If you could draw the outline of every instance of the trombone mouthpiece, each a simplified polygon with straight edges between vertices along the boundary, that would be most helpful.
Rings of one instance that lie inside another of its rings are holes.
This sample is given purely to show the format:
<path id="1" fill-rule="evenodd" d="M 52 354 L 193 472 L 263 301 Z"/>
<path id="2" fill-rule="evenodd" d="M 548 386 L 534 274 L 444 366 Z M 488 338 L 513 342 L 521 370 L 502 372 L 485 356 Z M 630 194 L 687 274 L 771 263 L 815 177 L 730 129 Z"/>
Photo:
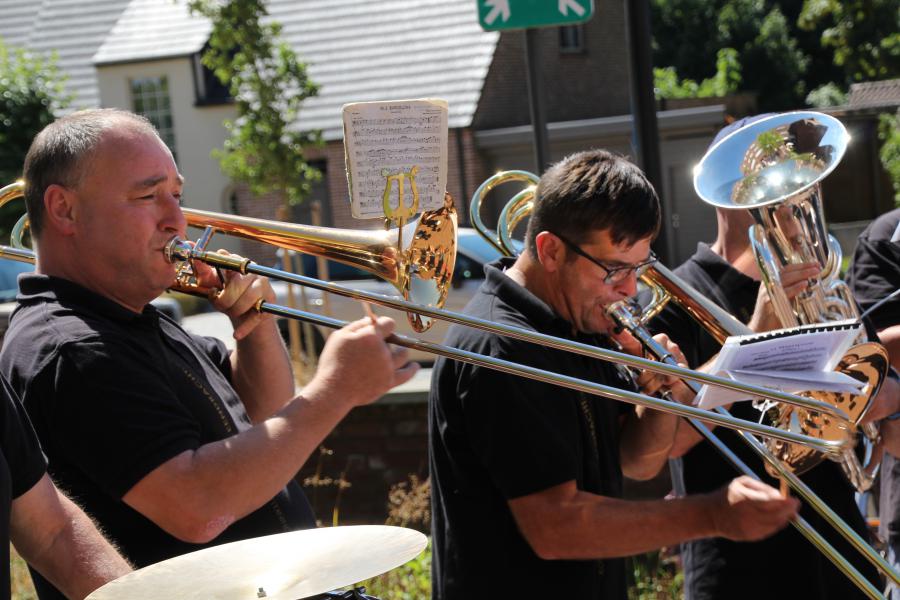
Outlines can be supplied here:
<path id="1" fill-rule="evenodd" d="M 172 263 L 185 261 L 191 258 L 192 246 L 188 243 L 177 236 L 173 236 L 163 249 L 164 254 L 167 260 Z"/>

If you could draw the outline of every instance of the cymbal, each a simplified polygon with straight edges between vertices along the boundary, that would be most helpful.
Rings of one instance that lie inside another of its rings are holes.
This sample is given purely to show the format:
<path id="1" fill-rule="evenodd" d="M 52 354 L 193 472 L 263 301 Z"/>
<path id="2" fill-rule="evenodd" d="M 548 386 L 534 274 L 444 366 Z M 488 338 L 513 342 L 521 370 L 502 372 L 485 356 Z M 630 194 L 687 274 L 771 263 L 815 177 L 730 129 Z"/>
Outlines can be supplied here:
<path id="1" fill-rule="evenodd" d="M 88 596 L 86 600 L 147 600 L 165 598 L 184 600 L 256 600 L 261 597 L 270 600 L 296 600 L 359 582 L 394 568 L 417 556 L 426 547 L 426 537 L 418 531 L 398 527 L 365 525 L 323 528 L 297 531 L 255 538 L 216 546 L 166 560 L 135 571 L 106 584 Z"/>

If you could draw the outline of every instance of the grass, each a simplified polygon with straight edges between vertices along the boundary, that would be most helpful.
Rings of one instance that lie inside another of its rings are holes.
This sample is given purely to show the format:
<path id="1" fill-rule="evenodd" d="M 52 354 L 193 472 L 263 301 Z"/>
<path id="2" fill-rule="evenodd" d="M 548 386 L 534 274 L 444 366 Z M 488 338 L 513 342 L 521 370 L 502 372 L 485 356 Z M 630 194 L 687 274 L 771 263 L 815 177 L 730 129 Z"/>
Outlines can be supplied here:
<path id="1" fill-rule="evenodd" d="M 36 600 L 37 596 L 33 586 L 27 566 L 25 562 L 17 553 L 14 548 L 10 544 L 10 561 L 11 593 L 11 600 Z"/>

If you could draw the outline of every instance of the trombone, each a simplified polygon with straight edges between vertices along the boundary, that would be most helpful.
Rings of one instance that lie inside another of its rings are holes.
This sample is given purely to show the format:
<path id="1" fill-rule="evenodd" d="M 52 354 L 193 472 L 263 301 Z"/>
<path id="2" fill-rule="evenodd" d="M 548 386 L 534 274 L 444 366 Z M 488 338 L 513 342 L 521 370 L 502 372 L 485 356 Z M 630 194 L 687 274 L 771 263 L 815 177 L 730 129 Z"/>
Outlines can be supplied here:
<path id="1" fill-rule="evenodd" d="M 654 295 L 648 312 L 641 314 L 640 307 L 628 302 L 620 302 L 610 307 L 609 314 L 618 324 L 632 333 L 650 353 L 666 364 L 676 364 L 669 352 L 654 340 L 644 325 L 658 314 L 668 300 L 673 300 L 720 342 L 730 335 L 749 333 L 749 328 L 702 295 L 661 264 L 656 263 L 642 277 Z M 501 172 L 492 177 L 476 190 L 470 205 L 472 220 L 481 235 L 508 256 L 515 256 L 517 252 L 512 236 L 515 227 L 532 210 L 537 178 L 527 179 L 518 172 Z M 749 433 L 751 429 L 738 429 L 739 436 L 752 450 L 861 554 L 891 581 L 900 585 L 900 574 L 876 551 L 763 444 Z M 826 556 L 870 598 L 883 598 L 882 594 L 801 516 L 791 524 Z M 530 185 L 511 198 L 503 209 L 495 232 L 487 229 L 479 216 L 486 194 L 500 183 L 529 180 Z M 758 475 L 745 463 L 699 419 L 688 417 L 688 422 L 724 456 L 741 473 L 759 479 Z M 886 353 L 879 344 L 861 344 L 872 352 L 868 359 L 887 365 Z M 698 379 L 684 381 L 693 390 L 699 392 Z M 874 397 L 881 380 L 870 386 L 869 394 Z M 714 412 L 721 416 L 731 416 L 726 409 L 719 407 Z"/>
<path id="2" fill-rule="evenodd" d="M 439 308 L 452 275 L 453 258 L 447 255 L 455 250 L 455 216 L 448 201 L 440 212 L 423 214 L 418 223 L 409 224 L 412 234 L 403 239 L 420 241 L 406 249 L 387 242 L 380 232 L 351 232 L 184 209 L 190 225 L 207 227 L 195 246 L 174 237 L 164 250 L 170 261 L 183 263 L 179 270 L 180 284 L 191 284 L 190 261 L 199 260 L 212 266 L 261 275 L 389 307 L 429 319 L 437 318 L 503 335 L 633 367 L 676 376 L 800 406 L 847 422 L 847 413 L 826 403 L 714 376 L 677 366 L 583 344 L 516 327 L 474 318 Z M 438 344 L 396 335 L 389 342 L 517 375 L 698 420 L 792 443 L 803 444 L 830 455 L 839 455 L 851 441 L 847 434 L 833 440 L 821 439 L 693 407 L 672 403 L 661 399 Z M 210 252 L 206 248 L 215 230 L 280 245 L 352 264 L 377 273 L 386 272 L 408 300 L 343 287 L 337 284 L 258 265 L 247 259 Z M 256 308 L 262 312 L 303 319 L 326 327 L 342 327 L 344 323 L 334 319 L 261 301 Z M 13 235 L 13 242 L 21 247 L 0 246 L 0 256 L 26 262 L 35 261 L 35 253 L 21 246 L 21 236 Z M 0 190 L 0 205 L 22 195 L 23 183 L 17 182 Z M 432 306 L 420 304 L 415 291 L 422 286 L 427 290 L 425 297 L 433 299 Z M 441 237 L 446 247 L 438 248 Z M 879 597 L 873 587 L 872 598 Z"/>

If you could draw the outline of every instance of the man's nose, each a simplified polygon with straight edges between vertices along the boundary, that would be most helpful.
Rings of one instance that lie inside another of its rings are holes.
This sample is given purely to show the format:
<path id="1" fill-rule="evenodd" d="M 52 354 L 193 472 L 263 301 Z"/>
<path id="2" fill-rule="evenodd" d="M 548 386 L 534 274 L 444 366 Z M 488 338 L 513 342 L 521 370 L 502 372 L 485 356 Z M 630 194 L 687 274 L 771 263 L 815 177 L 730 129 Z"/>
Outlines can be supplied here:
<path id="1" fill-rule="evenodd" d="M 626 277 L 617 284 L 615 290 L 624 297 L 631 297 L 637 294 L 637 281 L 638 277 L 635 270 L 631 269 Z"/>
<path id="2" fill-rule="evenodd" d="M 185 217 L 181 209 L 180 198 L 172 194 L 167 194 L 164 203 L 164 214 L 162 219 L 160 225 L 163 230 L 182 235 L 185 234 L 187 225 Z"/>

